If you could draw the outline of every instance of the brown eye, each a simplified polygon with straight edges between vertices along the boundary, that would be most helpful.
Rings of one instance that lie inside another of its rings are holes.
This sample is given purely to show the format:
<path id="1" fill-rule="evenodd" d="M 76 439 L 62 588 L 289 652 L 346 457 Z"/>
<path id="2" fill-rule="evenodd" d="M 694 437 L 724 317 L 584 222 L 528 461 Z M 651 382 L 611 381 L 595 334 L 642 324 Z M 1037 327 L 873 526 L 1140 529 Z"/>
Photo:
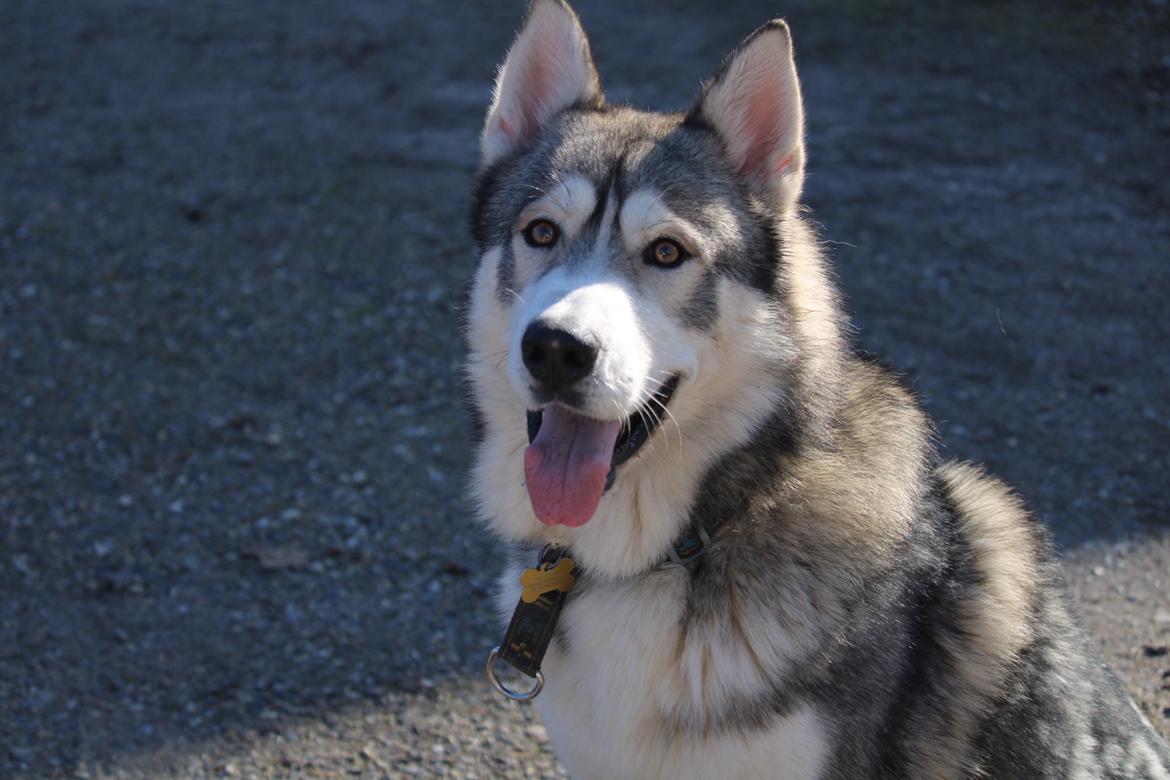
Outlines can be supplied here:
<path id="1" fill-rule="evenodd" d="M 647 248 L 645 258 L 648 263 L 668 268 L 675 267 L 688 257 L 686 252 L 675 240 L 663 238 L 654 242 Z"/>
<path id="2" fill-rule="evenodd" d="M 524 230 L 523 234 L 526 241 L 531 247 L 546 248 L 553 246 L 559 238 L 558 228 L 550 221 L 543 219 L 533 220 Z"/>

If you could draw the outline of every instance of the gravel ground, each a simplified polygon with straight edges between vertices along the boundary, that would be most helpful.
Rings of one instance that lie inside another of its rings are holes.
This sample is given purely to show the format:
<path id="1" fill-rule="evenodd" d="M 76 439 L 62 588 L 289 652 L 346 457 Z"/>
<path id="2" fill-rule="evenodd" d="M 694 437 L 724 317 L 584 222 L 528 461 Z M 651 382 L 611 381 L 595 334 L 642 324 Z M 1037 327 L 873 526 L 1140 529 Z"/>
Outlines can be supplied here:
<path id="1" fill-rule="evenodd" d="M 7 2 L 0 39 L 0 655 L 0 778 L 402 777 L 547 777 L 560 773 L 535 714 L 489 693 L 479 667 L 499 631 L 487 599 L 501 551 L 475 524 L 464 496 L 468 424 L 460 402 L 460 297 L 474 262 L 466 227 L 467 191 L 491 77 L 519 17 L 520 5 L 359 0 L 349 2 Z M 793 23 L 808 105 L 811 149 L 808 200 L 831 245 L 863 345 L 888 359 L 922 394 L 950 454 L 981 460 L 1018 487 L 1059 538 L 1086 621 L 1155 727 L 1170 735 L 1170 325 L 1170 14 L 1164 2 L 932 10 L 908 1 L 775 4 L 670 2 L 632 12 L 609 0 L 580 4 L 611 98 L 662 108 L 684 108 L 727 49 L 778 9 Z"/>

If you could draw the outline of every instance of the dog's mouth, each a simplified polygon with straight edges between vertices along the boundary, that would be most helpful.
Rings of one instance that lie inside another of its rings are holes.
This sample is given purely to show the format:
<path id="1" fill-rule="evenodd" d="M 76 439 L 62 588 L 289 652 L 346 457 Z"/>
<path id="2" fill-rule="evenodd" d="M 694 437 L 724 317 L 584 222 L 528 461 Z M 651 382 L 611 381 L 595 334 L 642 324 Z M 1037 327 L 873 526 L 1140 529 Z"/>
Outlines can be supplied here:
<path id="1" fill-rule="evenodd" d="M 587 417 L 561 405 L 553 405 L 541 410 L 527 412 L 529 444 L 524 457 L 526 482 L 531 502 L 538 519 L 546 524 L 582 525 L 592 517 L 603 493 L 613 485 L 618 467 L 630 459 L 645 445 L 659 425 L 679 384 L 680 377 L 675 375 L 657 389 L 648 401 L 623 421 L 608 421 Z"/>

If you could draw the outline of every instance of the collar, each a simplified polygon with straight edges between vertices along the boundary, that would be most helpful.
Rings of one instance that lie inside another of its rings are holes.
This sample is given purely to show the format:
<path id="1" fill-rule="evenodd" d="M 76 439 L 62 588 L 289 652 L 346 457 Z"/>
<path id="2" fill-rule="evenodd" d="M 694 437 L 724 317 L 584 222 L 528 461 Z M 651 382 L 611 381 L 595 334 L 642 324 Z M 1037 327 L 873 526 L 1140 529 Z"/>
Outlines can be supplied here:
<path id="1" fill-rule="evenodd" d="M 711 539 L 709 533 L 702 525 L 692 524 L 681 537 L 673 543 L 665 558 L 659 562 L 655 568 L 661 568 L 668 565 L 678 565 L 687 566 L 693 564 L 711 544 Z"/>
<path id="2" fill-rule="evenodd" d="M 539 554 L 535 568 L 524 570 L 520 577 L 522 592 L 502 643 L 491 650 L 488 657 L 486 671 L 489 680 L 500 693 L 513 700 L 527 701 L 535 698 L 543 688 L 544 678 L 541 668 L 543 658 L 554 634 L 559 616 L 569 593 L 582 573 L 580 567 L 572 560 L 570 549 L 547 544 Z M 657 570 L 670 566 L 692 567 L 711 544 L 710 533 L 702 525 L 692 524 L 672 545 L 667 554 L 652 570 Z M 499 679 L 495 671 L 497 659 L 501 659 L 518 671 L 532 678 L 534 682 L 528 690 L 511 689 Z"/>

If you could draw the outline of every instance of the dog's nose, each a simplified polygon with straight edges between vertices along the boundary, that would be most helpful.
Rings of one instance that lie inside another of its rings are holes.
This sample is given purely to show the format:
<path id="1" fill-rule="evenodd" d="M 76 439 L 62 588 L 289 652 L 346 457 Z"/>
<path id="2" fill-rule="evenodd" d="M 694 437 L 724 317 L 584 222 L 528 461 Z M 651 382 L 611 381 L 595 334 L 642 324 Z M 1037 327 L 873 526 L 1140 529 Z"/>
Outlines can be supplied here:
<path id="1" fill-rule="evenodd" d="M 540 321 L 535 321 L 527 327 L 521 342 L 521 350 L 524 363 L 533 377 L 541 383 L 546 390 L 554 391 L 568 387 L 591 373 L 597 359 L 598 348 L 582 341 L 566 331 L 551 327 Z"/>

